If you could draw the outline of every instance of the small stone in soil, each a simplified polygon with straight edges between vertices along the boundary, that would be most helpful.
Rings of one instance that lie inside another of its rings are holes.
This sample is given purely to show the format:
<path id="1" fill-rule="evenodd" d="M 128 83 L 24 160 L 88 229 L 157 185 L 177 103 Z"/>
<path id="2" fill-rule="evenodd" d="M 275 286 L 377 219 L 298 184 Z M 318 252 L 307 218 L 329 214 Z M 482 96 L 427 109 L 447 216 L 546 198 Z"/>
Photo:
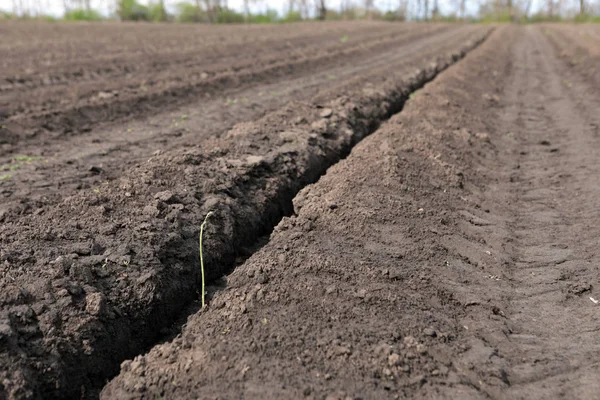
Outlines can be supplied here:
<path id="1" fill-rule="evenodd" d="M 320 116 L 324 118 L 329 118 L 332 114 L 333 113 L 332 109 L 328 108 L 325 108 L 320 112 Z"/>
<path id="2" fill-rule="evenodd" d="M 423 330 L 423 334 L 427 336 L 434 337 L 436 336 L 436 330 L 430 327 L 428 328 L 426 328 Z"/>
<path id="3" fill-rule="evenodd" d="M 398 364 L 399 364 L 401 358 L 399 357 L 401 356 L 396 353 L 394 353 L 388 356 L 388 363 L 390 366 L 394 366 Z"/>

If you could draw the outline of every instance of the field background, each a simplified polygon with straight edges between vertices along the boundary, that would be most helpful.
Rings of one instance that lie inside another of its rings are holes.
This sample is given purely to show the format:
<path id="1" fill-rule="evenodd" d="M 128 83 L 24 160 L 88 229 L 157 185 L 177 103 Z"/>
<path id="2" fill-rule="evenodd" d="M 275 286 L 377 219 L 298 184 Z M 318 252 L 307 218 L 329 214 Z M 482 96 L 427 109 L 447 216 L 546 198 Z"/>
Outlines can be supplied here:
<path id="1" fill-rule="evenodd" d="M 96 21 L 107 20 L 198 23 L 220 24 L 225 23 L 286 23 L 307 20 L 355 20 L 359 19 L 397 21 L 441 21 L 500 22 L 555 22 L 567 20 L 597 22 L 600 17 L 600 5 L 597 0 L 553 0 L 547 1 L 525 0 L 480 1 L 468 0 L 198 0 L 191 2 L 172 0 L 152 0 L 146 1 L 128 0 L 67 0 L 60 2 L 56 0 L 0 0 L 0 19 L 40 19 L 48 21 L 64 20 L 69 21 Z"/>

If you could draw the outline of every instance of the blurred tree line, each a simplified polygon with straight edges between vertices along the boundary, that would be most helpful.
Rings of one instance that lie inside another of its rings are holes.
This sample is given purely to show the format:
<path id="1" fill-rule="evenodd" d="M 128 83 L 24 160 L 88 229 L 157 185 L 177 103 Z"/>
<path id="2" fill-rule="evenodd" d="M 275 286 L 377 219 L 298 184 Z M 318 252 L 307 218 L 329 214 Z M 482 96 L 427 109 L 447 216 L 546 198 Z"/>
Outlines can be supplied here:
<path id="1" fill-rule="evenodd" d="M 268 7 L 269 0 L 243 0 L 243 10 L 236 10 L 228 6 L 228 0 L 151 0 L 147 3 L 143 3 L 139 0 L 95 0 L 112 2 L 106 8 L 112 9 L 110 15 L 104 15 L 91 5 L 92 0 L 62 0 L 64 12 L 62 18 L 49 17 L 45 12 L 49 7 L 48 0 L 12 0 L 12 12 L 0 12 L 0 19 L 60 19 L 71 21 L 98 21 L 106 19 L 117 19 L 125 21 L 172 22 L 195 23 L 265 23 L 296 22 L 306 20 L 349 20 L 364 19 L 398 21 L 412 20 L 417 21 L 461 21 L 484 22 L 535 22 L 568 20 L 600 22 L 600 0 L 542 0 L 542 4 L 532 13 L 532 0 L 449 0 L 443 13 L 437 0 L 387 0 L 385 11 L 376 7 L 375 0 L 340 0 L 337 7 L 331 7 L 329 0 L 285 0 L 285 11 L 282 16 L 275 10 Z"/>

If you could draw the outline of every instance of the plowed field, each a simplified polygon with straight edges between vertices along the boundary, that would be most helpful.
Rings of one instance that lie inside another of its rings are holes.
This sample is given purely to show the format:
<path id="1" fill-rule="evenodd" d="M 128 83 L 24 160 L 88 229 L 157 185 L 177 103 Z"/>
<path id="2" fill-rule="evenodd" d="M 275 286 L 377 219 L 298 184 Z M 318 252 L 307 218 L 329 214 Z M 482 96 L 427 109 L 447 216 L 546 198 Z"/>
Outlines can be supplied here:
<path id="1" fill-rule="evenodd" d="M 2 24 L 0 33 L 0 277 L 0 399 L 104 398 L 224 399 L 543 398 L 593 398 L 599 391 L 600 317 L 598 221 L 600 106 L 600 28 L 591 25 L 503 26 L 347 22 L 259 26 L 196 26 L 125 24 Z M 208 282 L 208 307 L 200 309 L 199 227 L 210 210 L 203 246 Z"/>

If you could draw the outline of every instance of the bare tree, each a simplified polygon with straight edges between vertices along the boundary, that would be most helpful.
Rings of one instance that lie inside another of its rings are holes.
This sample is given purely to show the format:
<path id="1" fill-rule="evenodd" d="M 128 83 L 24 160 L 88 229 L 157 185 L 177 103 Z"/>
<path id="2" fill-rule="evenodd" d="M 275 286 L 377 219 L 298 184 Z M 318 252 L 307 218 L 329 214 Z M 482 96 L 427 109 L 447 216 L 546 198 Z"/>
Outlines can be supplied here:
<path id="1" fill-rule="evenodd" d="M 208 20 L 212 23 L 217 22 L 218 15 L 220 10 L 222 6 L 221 0 L 204 0 L 204 3 L 207 16 Z M 197 1 L 197 5 L 199 5 L 198 0 L 195 1 Z M 224 5 L 226 8 L 226 3 Z"/>
<path id="2" fill-rule="evenodd" d="M 399 0 L 398 9 L 397 8 L 398 19 L 402 20 L 403 21 L 407 19 L 408 10 L 409 0 Z"/>
<path id="3" fill-rule="evenodd" d="M 317 10 L 317 15 L 319 20 L 325 20 L 326 18 L 327 9 L 326 6 L 326 0 L 316 0 Z"/>
<path id="4" fill-rule="evenodd" d="M 527 0 L 525 4 L 524 12 L 523 10 L 525 16 L 528 16 L 530 13 L 531 8 L 532 4 L 532 0 Z"/>
<path id="5" fill-rule="evenodd" d="M 347 10 L 348 10 L 349 6 L 349 1 L 347 0 L 341 0 L 340 3 L 340 14 L 343 15 L 344 15 Z"/>
<path id="6" fill-rule="evenodd" d="M 250 14 L 250 4 L 256 2 L 253 0 L 245 0 L 243 1 L 244 13 L 244 17 L 246 22 L 250 21 L 249 20 Z"/>
<path id="7" fill-rule="evenodd" d="M 352 1 L 353 0 L 341 0 L 340 3 L 340 14 L 343 18 L 348 19 L 352 19 L 354 15 L 353 10 L 355 6 Z"/>
<path id="8" fill-rule="evenodd" d="M 309 18 L 310 13 L 309 8 L 309 1 L 307 0 L 299 0 L 299 10 L 303 19 L 305 19 Z"/>
<path id="9" fill-rule="evenodd" d="M 417 19 L 421 16 L 422 6 L 422 0 L 416 0 L 415 11 L 415 13 L 414 14 Z"/>
<path id="10" fill-rule="evenodd" d="M 20 15 L 23 16 L 30 16 L 31 14 L 31 13 L 28 2 L 25 0 L 19 0 Z"/>
<path id="11" fill-rule="evenodd" d="M 364 7 L 367 18 L 369 18 L 369 20 L 372 16 L 372 12 L 374 4 L 374 0 L 364 0 Z"/>
<path id="12" fill-rule="evenodd" d="M 288 0 L 288 12 L 292 12 L 295 11 L 296 1 L 297 0 Z"/>
<path id="13" fill-rule="evenodd" d="M 213 23 L 217 22 L 218 12 L 218 8 L 220 4 L 219 0 L 203 0 L 204 2 L 204 8 L 206 13 L 206 17 L 208 20 L 208 22 Z"/>
<path id="14" fill-rule="evenodd" d="M 434 0 L 434 2 L 432 12 L 432 17 L 435 21 L 438 18 L 439 14 L 439 7 L 438 0 Z"/>
<path id="15" fill-rule="evenodd" d="M 201 0 L 195 0 L 196 9 L 196 13 L 197 21 L 200 21 L 202 8 Z"/>

